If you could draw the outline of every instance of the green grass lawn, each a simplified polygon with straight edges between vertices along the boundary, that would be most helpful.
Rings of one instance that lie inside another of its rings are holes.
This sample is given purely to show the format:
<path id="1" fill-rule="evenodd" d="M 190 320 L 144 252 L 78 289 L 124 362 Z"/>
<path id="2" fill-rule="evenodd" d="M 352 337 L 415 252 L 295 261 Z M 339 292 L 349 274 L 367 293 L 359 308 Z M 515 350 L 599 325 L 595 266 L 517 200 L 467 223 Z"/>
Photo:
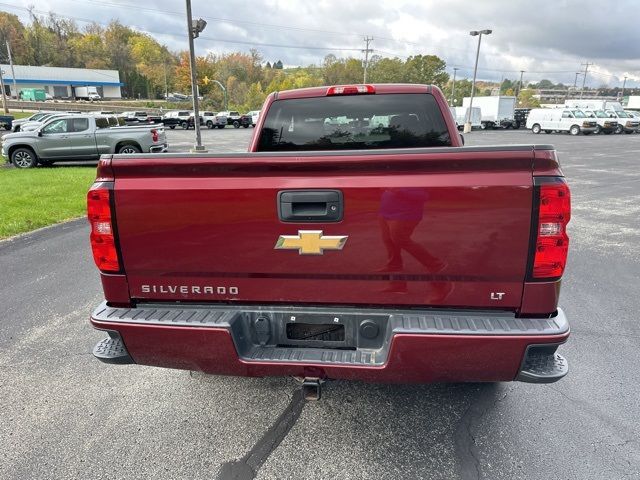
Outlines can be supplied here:
<path id="1" fill-rule="evenodd" d="M 10 111 L 9 115 L 13 116 L 15 120 L 16 120 L 28 117 L 37 112 L 33 111 L 27 111 L 23 112 L 17 111 Z"/>
<path id="2" fill-rule="evenodd" d="M 96 167 L 65 167 L 37 168 L 24 170 L 0 166 L 0 239 L 84 215 L 86 207 L 86 193 L 96 175 Z"/>

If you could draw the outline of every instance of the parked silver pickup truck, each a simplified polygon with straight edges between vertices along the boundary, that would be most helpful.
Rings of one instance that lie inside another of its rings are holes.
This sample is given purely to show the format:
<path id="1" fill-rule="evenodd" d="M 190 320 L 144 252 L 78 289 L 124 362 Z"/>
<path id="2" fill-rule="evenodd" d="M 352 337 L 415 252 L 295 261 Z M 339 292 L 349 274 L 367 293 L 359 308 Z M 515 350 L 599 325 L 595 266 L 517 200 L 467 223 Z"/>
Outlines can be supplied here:
<path id="1" fill-rule="evenodd" d="M 127 154 L 164 152 L 168 149 L 164 127 L 156 125 L 113 127 L 110 118 L 92 115 L 73 115 L 51 118 L 35 131 L 11 133 L 5 135 L 2 140 L 2 154 L 18 168 L 30 168 L 40 164 L 51 164 L 57 161 L 96 160 L 103 154 Z"/>

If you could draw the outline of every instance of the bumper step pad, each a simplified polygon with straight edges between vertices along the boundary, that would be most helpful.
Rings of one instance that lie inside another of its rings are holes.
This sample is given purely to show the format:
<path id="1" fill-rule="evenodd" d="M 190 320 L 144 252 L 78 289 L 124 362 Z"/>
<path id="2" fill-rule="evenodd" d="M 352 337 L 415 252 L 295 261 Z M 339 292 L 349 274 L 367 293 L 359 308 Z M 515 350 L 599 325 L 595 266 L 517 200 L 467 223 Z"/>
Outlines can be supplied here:
<path id="1" fill-rule="evenodd" d="M 233 305 L 142 304 L 131 308 L 110 307 L 104 302 L 92 313 L 92 319 L 99 329 L 108 331 L 120 351 L 111 352 L 109 339 L 101 349 L 99 344 L 94 352 L 100 351 L 99 359 L 113 363 L 134 363 L 120 340 L 117 330 L 120 325 L 147 325 L 157 327 L 191 327 L 201 329 L 226 330 L 232 338 L 239 358 L 246 363 L 263 364 L 267 363 L 310 364 L 333 366 L 382 367 L 387 363 L 392 343 L 396 336 L 408 338 L 420 335 L 437 336 L 444 342 L 458 338 L 473 344 L 472 337 L 488 337 L 492 343 L 502 341 L 497 337 L 505 337 L 505 345 L 516 343 L 523 346 L 517 349 L 509 369 L 510 381 L 515 374 L 520 381 L 538 383 L 550 383 L 558 380 L 568 373 L 567 362 L 555 352 L 557 346 L 565 341 L 569 334 L 569 325 L 562 309 L 551 318 L 518 318 L 512 312 L 488 311 L 393 309 L 387 310 L 356 307 L 324 307 Z M 290 334 L 294 325 L 320 329 L 339 326 L 344 327 L 344 336 L 318 339 L 304 334 Z M 545 343 L 541 337 L 553 337 L 554 343 Z M 490 355 L 492 363 L 499 363 L 500 359 Z M 523 360 L 524 345 L 528 346 Z"/>
<path id="2" fill-rule="evenodd" d="M 564 377 L 568 372 L 568 363 L 564 357 L 556 353 L 538 352 L 529 350 L 526 355 L 520 372 L 516 380 L 529 383 L 552 383 L 557 381 Z"/>
<path id="3" fill-rule="evenodd" d="M 124 345 L 121 338 L 118 336 L 117 338 L 111 337 L 104 339 L 97 343 L 93 350 L 93 355 L 102 362 L 112 364 L 131 364 L 135 363 L 130 356 Z"/>

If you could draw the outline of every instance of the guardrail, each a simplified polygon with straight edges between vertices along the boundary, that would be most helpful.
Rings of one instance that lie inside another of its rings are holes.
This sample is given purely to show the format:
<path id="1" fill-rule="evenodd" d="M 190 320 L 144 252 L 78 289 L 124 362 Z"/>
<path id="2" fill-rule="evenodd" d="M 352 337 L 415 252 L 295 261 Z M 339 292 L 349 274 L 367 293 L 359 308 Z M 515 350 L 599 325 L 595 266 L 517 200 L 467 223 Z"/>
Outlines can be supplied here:
<path id="1" fill-rule="evenodd" d="M 165 113 L 170 110 L 165 110 L 157 108 L 151 108 L 136 106 L 118 104 L 114 104 L 107 102 L 84 102 L 62 101 L 48 101 L 44 102 L 7 100 L 7 105 L 9 109 L 18 110 L 30 110 L 63 111 L 74 110 L 83 112 L 102 111 L 114 111 L 119 113 L 127 111 L 144 111 L 149 113 L 158 114 Z"/>

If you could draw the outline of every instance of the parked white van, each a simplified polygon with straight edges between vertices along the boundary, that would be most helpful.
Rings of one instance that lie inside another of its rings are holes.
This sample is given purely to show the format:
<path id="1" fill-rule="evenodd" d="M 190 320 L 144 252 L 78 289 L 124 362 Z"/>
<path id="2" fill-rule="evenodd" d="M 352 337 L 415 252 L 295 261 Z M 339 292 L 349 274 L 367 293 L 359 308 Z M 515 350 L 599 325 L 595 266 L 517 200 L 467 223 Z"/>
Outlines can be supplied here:
<path id="1" fill-rule="evenodd" d="M 580 110 L 574 109 L 542 109 L 532 109 L 529 113 L 526 125 L 533 133 L 538 134 L 542 131 L 546 133 L 550 133 L 554 131 L 568 132 L 573 135 L 577 135 L 581 133 L 587 135 L 596 131 L 598 125 L 595 119 L 588 118 L 586 114 Z"/>
<path id="2" fill-rule="evenodd" d="M 628 134 L 637 132 L 640 128 L 640 122 L 635 118 L 626 112 L 621 110 L 606 110 L 605 113 L 612 119 L 616 119 L 618 123 L 616 133 L 621 133 L 623 132 Z"/>
<path id="3" fill-rule="evenodd" d="M 611 118 L 609 114 L 602 110 L 583 110 L 584 113 L 590 118 L 595 120 L 598 124 L 595 132 L 597 134 L 602 133 L 606 134 L 610 134 L 615 132 L 618 133 L 618 123 L 617 119 Z"/>

